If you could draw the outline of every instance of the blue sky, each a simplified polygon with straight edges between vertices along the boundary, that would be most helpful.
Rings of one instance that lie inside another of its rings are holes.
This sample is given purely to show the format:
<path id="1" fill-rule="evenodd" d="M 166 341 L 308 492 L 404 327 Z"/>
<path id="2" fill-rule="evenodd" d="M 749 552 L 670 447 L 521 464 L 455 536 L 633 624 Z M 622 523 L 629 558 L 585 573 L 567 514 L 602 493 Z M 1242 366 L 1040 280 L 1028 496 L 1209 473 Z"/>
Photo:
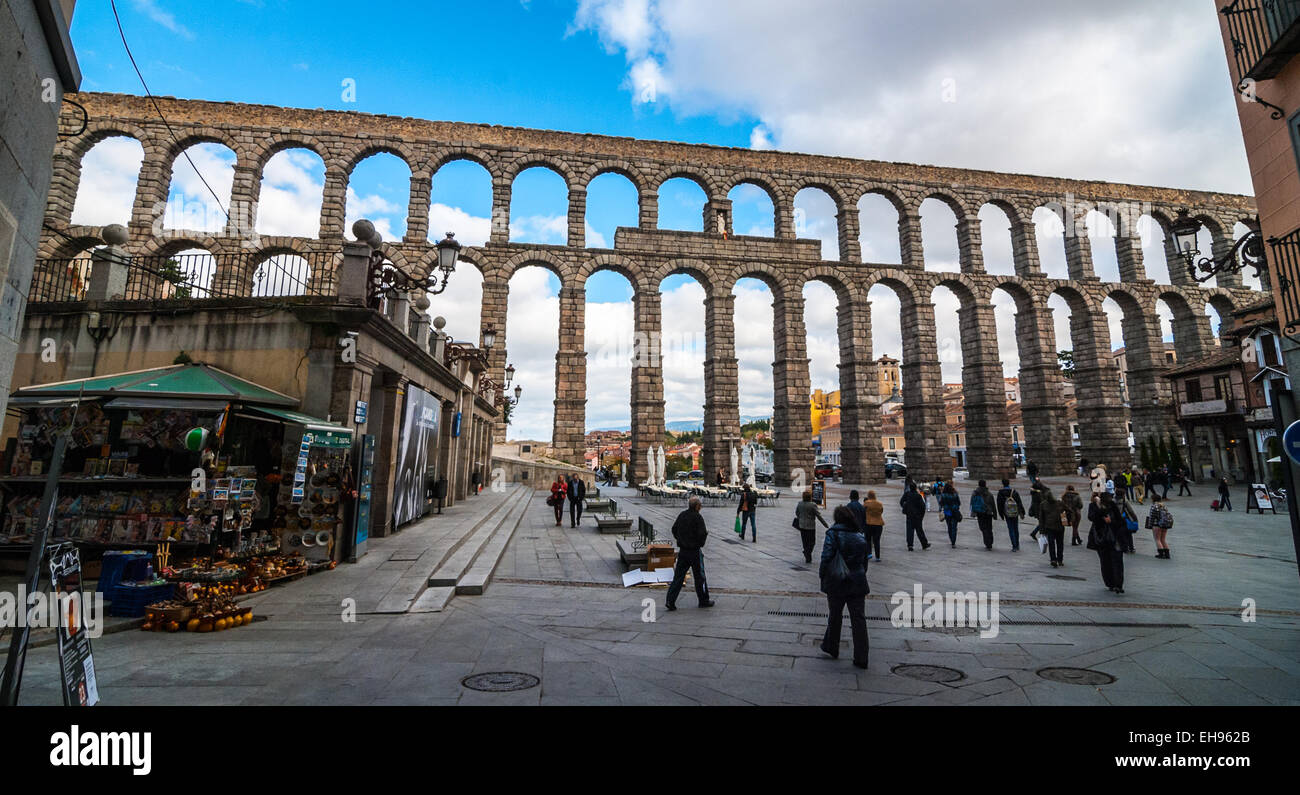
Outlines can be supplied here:
<path id="1" fill-rule="evenodd" d="M 983 3 L 806 0 L 796 6 L 782 0 L 503 0 L 467 3 L 256 0 L 116 0 L 128 39 L 154 94 L 342 110 L 891 160 L 1250 193 L 1251 187 L 1216 17 L 1208 2 L 1097 0 L 1085 6 L 993 0 Z M 526 269 L 512 281 L 507 346 L 526 391 L 511 435 L 549 439 L 559 283 L 546 271 Z M 588 282 L 588 426 L 626 425 L 632 290 L 622 277 L 602 272 Z M 702 415 L 703 291 L 688 277 L 675 275 L 661 285 L 666 330 L 675 335 L 664 367 L 668 420 Z M 315 234 L 324 166 L 312 154 L 292 150 L 275 156 L 265 172 L 257 228 L 267 234 Z M 771 295 L 750 279 L 735 288 L 742 415 L 769 414 L 772 401 Z M 113 138 L 88 154 L 74 221 L 99 224 L 126 220 L 140 156 L 138 144 Z M 140 93 L 107 3 L 82 2 L 71 27 L 87 90 Z M 434 176 L 430 236 L 453 230 L 468 244 L 485 239 L 492 195 L 486 171 L 461 161 Z M 349 182 L 348 218 L 369 217 L 390 240 L 404 234 L 409 171 L 396 157 L 377 156 L 360 164 Z M 521 174 L 512 191 L 511 240 L 564 243 L 566 195 L 559 176 L 537 168 Z M 636 193 L 622 177 L 606 174 L 588 188 L 587 245 L 611 247 L 616 226 L 636 224 Z M 813 388 L 836 389 L 835 298 L 816 283 L 804 290 Z M 209 229 L 224 219 L 192 170 L 182 163 L 173 177 L 169 226 Z M 432 308 L 461 340 L 476 337 L 481 277 L 463 268 Z M 954 218 L 942 203 L 928 201 L 921 211 L 927 269 L 956 270 Z M 870 197 L 860 205 L 864 259 L 897 262 L 896 218 Z M 824 257 L 836 257 L 834 208 L 828 197 L 809 189 L 795 198 L 799 236 L 822 239 Z M 699 230 L 703 193 L 691 183 L 675 179 L 660 191 L 660 227 Z M 940 288 L 934 295 L 944 380 L 960 381 L 961 360 L 955 297 Z M 737 234 L 772 235 L 771 201 L 743 185 L 731 193 Z M 897 300 L 873 290 L 873 354 L 900 356 Z M 991 271 L 1010 271 L 1010 243 L 1004 216 L 981 211 L 985 258 Z M 190 150 L 199 170 L 219 194 L 228 193 L 233 154 L 207 143 Z M 1000 352 L 1008 376 L 1019 370 L 1010 297 L 995 294 Z M 1065 275 L 1062 240 L 1049 221 L 1039 225 L 1041 258 L 1048 275 Z M 1091 231 L 1098 276 L 1118 278 L 1113 247 L 1101 227 Z M 1144 252 L 1153 278 L 1167 283 L 1161 240 L 1145 235 Z M 1069 349 L 1068 314 L 1057 309 L 1057 347 Z M 1119 308 L 1109 306 L 1112 346 L 1123 345 Z"/>

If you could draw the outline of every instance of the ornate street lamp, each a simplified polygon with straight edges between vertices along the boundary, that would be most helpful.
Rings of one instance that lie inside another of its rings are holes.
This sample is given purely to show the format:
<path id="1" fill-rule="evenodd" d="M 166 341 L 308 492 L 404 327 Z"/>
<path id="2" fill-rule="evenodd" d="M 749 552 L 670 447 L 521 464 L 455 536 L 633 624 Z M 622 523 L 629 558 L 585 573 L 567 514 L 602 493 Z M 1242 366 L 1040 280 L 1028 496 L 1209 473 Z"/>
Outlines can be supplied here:
<path id="1" fill-rule="evenodd" d="M 1266 265 L 1264 241 L 1259 231 L 1254 229 L 1236 241 L 1230 251 L 1218 259 L 1207 257 L 1197 258 L 1199 254 L 1197 237 L 1202 225 L 1200 221 L 1191 217 L 1187 208 L 1181 208 L 1171 226 L 1170 231 L 1177 254 L 1183 258 L 1187 266 L 1189 276 L 1198 283 L 1207 281 L 1219 273 L 1238 273 L 1245 267 L 1253 267 L 1257 279 Z"/>
<path id="2" fill-rule="evenodd" d="M 454 233 L 448 231 L 445 238 L 436 244 L 436 271 L 441 273 L 441 281 L 433 272 L 423 277 L 412 276 L 386 260 L 380 248 L 382 238 L 371 222 L 365 219 L 361 219 L 353 224 L 353 232 L 359 241 L 369 244 L 373 250 L 370 257 L 368 280 L 369 287 L 368 300 L 370 307 L 378 306 L 381 298 L 395 289 L 410 291 L 420 290 L 429 295 L 438 295 L 446 289 L 450 276 L 454 273 L 462 245 L 454 239 Z"/>
<path id="3" fill-rule="evenodd" d="M 484 348 L 489 351 L 494 347 L 496 339 L 496 332 L 494 326 L 489 323 L 482 329 L 482 343 Z"/>
<path id="4" fill-rule="evenodd" d="M 507 387 L 509 387 L 513 379 L 515 373 L 515 369 L 511 363 L 505 370 L 505 383 Z"/>

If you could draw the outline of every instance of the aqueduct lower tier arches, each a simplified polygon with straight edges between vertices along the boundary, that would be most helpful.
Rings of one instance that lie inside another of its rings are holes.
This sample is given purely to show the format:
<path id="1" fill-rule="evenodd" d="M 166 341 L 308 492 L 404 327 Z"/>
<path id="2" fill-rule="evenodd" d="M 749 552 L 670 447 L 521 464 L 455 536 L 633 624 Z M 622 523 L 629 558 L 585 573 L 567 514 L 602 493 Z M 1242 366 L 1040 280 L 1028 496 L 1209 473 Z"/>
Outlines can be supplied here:
<path id="1" fill-rule="evenodd" d="M 1210 302 L 1220 314 L 1258 300 L 1261 294 L 1228 285 L 1206 290 L 1190 282 L 1183 267 L 1169 267 L 1174 285 L 1157 285 L 1146 278 L 1133 220 L 1144 214 L 1167 220 L 1184 206 L 1219 234 L 1255 212 L 1251 197 L 934 167 L 360 114 L 158 98 L 176 139 L 144 97 L 83 93 L 75 97 L 90 113 L 87 133 L 58 142 L 48 205 L 42 256 L 72 255 L 69 238 L 95 245 L 100 230 L 70 224 L 84 153 L 106 134 L 126 134 L 140 141 L 145 152 L 131 213 L 129 251 L 142 254 L 166 250 L 154 220 L 182 141 L 219 140 L 236 153 L 229 225 L 216 235 L 170 230 L 179 238 L 200 239 L 215 258 L 218 280 L 233 282 L 226 265 L 251 251 L 336 252 L 344 236 L 346 186 L 353 166 L 375 151 L 393 152 L 412 169 L 406 237 L 383 244 L 386 256 L 410 270 L 428 270 L 435 256 L 427 237 L 431 182 L 442 164 L 469 159 L 485 167 L 492 181 L 491 235 L 486 245 L 465 251 L 463 260 L 483 274 L 482 320 L 504 334 L 509 278 L 520 267 L 541 264 L 561 279 L 554 446 L 561 457 L 581 462 L 585 413 L 585 355 L 581 347 L 586 280 L 601 269 L 616 270 L 633 284 L 637 339 L 656 340 L 673 319 L 662 317 L 658 284 L 671 273 L 689 273 L 705 287 L 706 322 L 704 467 L 726 467 L 738 434 L 733 285 L 742 276 L 755 276 L 773 288 L 776 343 L 777 479 L 787 483 L 799 469 L 810 473 L 814 459 L 807 431 L 808 369 L 801 290 L 808 281 L 825 281 L 837 291 L 844 468 L 848 480 L 876 481 L 883 467 L 868 291 L 878 283 L 899 295 L 903 333 L 904 404 L 908 465 L 923 478 L 950 474 L 932 294 L 941 283 L 959 295 L 968 411 L 986 430 L 968 455 L 972 477 L 1000 477 L 1006 469 L 1000 378 L 990 295 L 1000 288 L 1014 297 L 1028 450 L 1046 474 L 1072 467 L 1071 442 L 1063 413 L 1049 296 L 1057 292 L 1070 303 L 1083 457 L 1117 466 L 1129 463 L 1124 430 L 1130 410 L 1121 403 L 1102 301 L 1119 294 L 1126 316 L 1155 318 L 1158 299 L 1172 309 L 1180 356 L 1203 352 L 1210 343 L 1203 308 Z M 291 146 L 311 149 L 327 164 L 319 234 L 310 238 L 258 238 L 247 219 L 256 219 L 262 168 L 273 152 Z M 511 190 L 515 175 L 530 166 L 544 166 L 562 175 L 568 195 L 566 245 L 524 245 L 509 242 Z M 617 229 L 611 249 L 585 249 L 586 190 L 592 178 L 607 171 L 626 175 L 638 193 L 637 225 Z M 653 344 L 632 361 L 633 472 L 663 431 L 663 377 Z M 925 271 L 918 207 L 929 196 L 945 202 L 957 215 L 960 274 Z M 857 202 L 870 193 L 885 196 L 898 212 L 899 262 L 862 263 Z M 820 241 L 797 238 L 793 201 L 808 186 L 824 191 L 835 202 L 839 260 L 822 261 Z M 688 177 L 705 191 L 703 233 L 659 230 L 658 187 L 673 177 Z M 1097 209 L 1116 219 L 1124 285 L 1107 284 L 1095 279 L 1084 218 Z M 774 204 L 774 237 L 735 236 L 728 192 L 742 182 L 761 186 Z M 986 274 L 980 250 L 979 207 L 992 203 L 1010 220 L 1015 276 Z M 1040 206 L 1061 217 L 1071 280 L 1044 278 L 1031 219 Z M 1130 344 L 1128 366 L 1152 383 L 1161 362 Z M 1144 405 L 1136 414 L 1157 425 L 1168 420 L 1171 405 Z M 500 379 L 509 356 L 503 341 L 491 353 L 492 377 Z M 1141 323 L 1144 347 L 1162 352 L 1148 320 Z M 312 277 L 331 284 L 332 273 Z"/>

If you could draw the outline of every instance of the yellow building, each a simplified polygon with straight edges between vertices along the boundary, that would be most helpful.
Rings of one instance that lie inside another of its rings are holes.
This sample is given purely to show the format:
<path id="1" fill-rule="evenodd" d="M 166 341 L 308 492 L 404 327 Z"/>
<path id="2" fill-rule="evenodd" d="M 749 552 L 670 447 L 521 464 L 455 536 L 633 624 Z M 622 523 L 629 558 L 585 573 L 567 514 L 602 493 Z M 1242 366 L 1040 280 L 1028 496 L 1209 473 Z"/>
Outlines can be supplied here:
<path id="1" fill-rule="evenodd" d="M 833 416 L 838 417 L 840 410 L 840 391 L 824 392 L 819 389 L 813 392 L 810 402 L 811 412 L 812 434 L 815 438 L 820 434 L 826 417 Z"/>

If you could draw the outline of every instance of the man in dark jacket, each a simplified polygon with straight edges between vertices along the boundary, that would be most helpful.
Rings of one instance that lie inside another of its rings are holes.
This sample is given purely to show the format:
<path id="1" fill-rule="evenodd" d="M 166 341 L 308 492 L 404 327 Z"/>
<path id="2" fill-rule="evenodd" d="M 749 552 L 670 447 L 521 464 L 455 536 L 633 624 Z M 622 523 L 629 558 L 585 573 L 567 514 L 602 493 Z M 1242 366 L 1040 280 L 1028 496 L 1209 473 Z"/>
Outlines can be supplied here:
<path id="1" fill-rule="evenodd" d="M 827 595 L 829 621 L 820 646 L 821 650 L 833 658 L 839 657 L 843 613 L 846 605 L 849 613 L 853 643 L 853 660 L 856 667 L 864 669 L 868 667 L 869 644 L 865 618 L 865 597 L 870 591 L 866 576 L 868 545 L 866 539 L 855 526 L 858 522 L 849 506 L 840 506 L 833 511 L 834 522 L 826 533 L 819 570 L 822 590 Z M 835 578 L 832 563 L 838 553 L 844 564 L 843 578 Z"/>
<path id="2" fill-rule="evenodd" d="M 925 513 L 925 502 L 915 484 L 910 484 L 900 500 L 900 506 L 906 518 L 906 538 L 909 551 L 914 551 L 913 540 L 915 536 L 919 538 L 923 549 L 928 549 L 930 545 L 922 528 L 922 523 Z"/>
<path id="3" fill-rule="evenodd" d="M 1018 524 L 1019 520 L 1025 513 L 1024 505 L 1017 491 L 1010 487 L 1009 480 L 1004 478 L 996 499 L 998 516 L 1006 521 L 1013 552 L 1019 551 L 1019 539 Z"/>
<path id="4" fill-rule="evenodd" d="M 850 500 L 846 506 L 852 511 L 855 521 L 855 529 L 859 532 L 866 534 L 866 513 L 865 508 L 860 501 L 860 495 L 856 489 L 850 491 Z"/>
<path id="5" fill-rule="evenodd" d="M 741 520 L 741 540 L 743 540 L 744 528 L 748 523 L 752 536 L 752 541 L 756 544 L 756 511 L 758 498 L 756 494 L 746 483 L 738 501 L 737 512 Z"/>
<path id="6" fill-rule="evenodd" d="M 584 505 L 585 491 L 585 480 L 575 475 L 571 475 L 568 482 L 568 493 L 569 509 L 572 527 L 577 527 L 580 521 Z"/>
<path id="7" fill-rule="evenodd" d="M 666 596 L 666 609 L 672 611 L 676 609 L 675 603 L 684 583 L 687 570 L 692 571 L 699 607 L 711 607 L 716 603 L 709 598 L 702 551 L 708 534 L 704 521 L 700 513 L 702 502 L 699 497 L 691 496 L 687 508 L 677 516 L 671 531 L 678 544 L 678 550 L 674 575 Z"/>

